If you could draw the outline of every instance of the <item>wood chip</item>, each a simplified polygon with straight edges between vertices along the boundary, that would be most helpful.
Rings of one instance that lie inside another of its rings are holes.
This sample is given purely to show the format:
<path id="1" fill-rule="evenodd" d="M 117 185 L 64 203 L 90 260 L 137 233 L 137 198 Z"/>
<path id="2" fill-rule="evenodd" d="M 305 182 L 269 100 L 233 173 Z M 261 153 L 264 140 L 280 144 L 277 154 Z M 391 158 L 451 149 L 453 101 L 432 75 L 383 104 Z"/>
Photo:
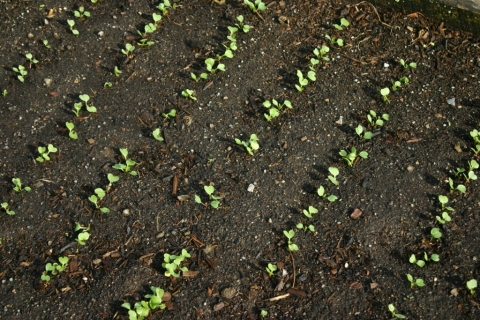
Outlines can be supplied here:
<path id="1" fill-rule="evenodd" d="M 268 299 L 268 301 L 273 302 L 273 301 L 277 301 L 283 299 L 284 299 L 290 296 L 290 293 L 286 293 L 286 294 L 278 296 Z"/>
<path id="2" fill-rule="evenodd" d="M 307 295 L 305 291 L 299 290 L 292 288 L 291 288 L 287 290 L 287 292 L 298 297 L 306 297 Z"/>
<path id="3" fill-rule="evenodd" d="M 462 149 L 460 145 L 458 144 L 454 146 L 455 150 L 459 153 L 463 152 L 462 151 Z"/>
<path id="4" fill-rule="evenodd" d="M 187 270 L 189 271 L 185 271 L 182 273 L 183 277 L 188 278 L 192 278 L 198 275 L 199 271 L 195 271 Z"/>
<path id="5" fill-rule="evenodd" d="M 301 137 L 300 141 L 301 140 L 303 142 L 307 140 L 307 138 L 308 137 L 305 136 Z"/>
<path id="6" fill-rule="evenodd" d="M 355 208 L 351 214 L 350 217 L 355 220 L 356 219 L 357 219 L 362 215 L 362 211 L 360 209 L 356 208 Z"/>
<path id="7" fill-rule="evenodd" d="M 372 282 L 374 283 L 370 283 L 370 289 L 374 289 L 378 287 L 378 283 Z"/>
<path id="8" fill-rule="evenodd" d="M 405 142 L 410 143 L 414 143 L 418 142 L 422 140 L 422 138 L 416 138 L 408 140 Z"/>
<path id="9" fill-rule="evenodd" d="M 225 305 L 222 301 L 221 303 L 215 305 L 213 309 L 216 313 L 218 311 L 225 307 Z"/>
<path id="10" fill-rule="evenodd" d="M 354 289 L 359 290 L 363 288 L 363 285 L 359 282 L 356 281 L 354 282 L 350 285 L 350 288 Z"/>
<path id="11" fill-rule="evenodd" d="M 215 269 L 217 267 L 217 263 L 212 259 L 207 257 L 205 257 L 205 262 L 213 269 Z"/>

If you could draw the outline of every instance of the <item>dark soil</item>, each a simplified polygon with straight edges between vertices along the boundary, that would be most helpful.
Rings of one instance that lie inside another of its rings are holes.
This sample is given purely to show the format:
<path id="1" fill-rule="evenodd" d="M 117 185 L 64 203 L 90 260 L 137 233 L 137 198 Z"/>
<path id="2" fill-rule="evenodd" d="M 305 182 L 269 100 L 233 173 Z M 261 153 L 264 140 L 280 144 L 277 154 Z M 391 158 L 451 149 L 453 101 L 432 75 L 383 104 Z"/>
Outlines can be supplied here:
<path id="1" fill-rule="evenodd" d="M 478 293 L 471 295 L 465 282 L 479 278 L 480 217 L 479 182 L 454 176 L 453 170 L 475 158 L 470 130 L 479 129 L 479 86 L 480 56 L 479 39 L 416 14 L 396 12 L 364 2 L 332 1 L 267 1 L 268 9 L 256 15 L 239 1 L 227 0 L 225 4 L 202 0 L 182 1 L 164 17 L 149 39 L 155 42 L 151 47 L 138 47 L 139 34 L 158 6 L 158 1 L 62 1 L 14 1 L 0 1 L 1 66 L 0 90 L 9 92 L 0 99 L 0 202 L 7 202 L 16 215 L 0 214 L 0 319 L 129 319 L 123 302 L 138 303 L 155 286 L 165 289 L 166 309 L 152 311 L 148 319 L 259 319 L 262 310 L 268 311 L 267 319 L 389 319 L 388 304 L 410 319 L 472 319 L 480 317 Z M 227 69 L 197 83 L 189 75 L 205 71 L 204 59 L 223 53 L 229 29 L 241 13 L 252 28 L 249 33 L 238 32 L 234 59 L 222 58 Z M 316 82 L 309 83 L 303 92 L 296 91 L 297 69 L 306 75 L 314 48 L 329 45 L 329 60 L 316 67 Z M 370 141 L 358 138 L 354 129 L 360 124 L 369 127 L 365 116 L 371 109 L 391 117 Z M 177 278 L 164 276 L 164 253 L 179 254 L 184 248 L 192 255 L 183 263 L 190 271 Z M 291 100 L 293 107 L 267 123 L 262 104 L 266 99 Z M 96 189 L 108 186 L 107 173 L 121 176 L 100 203 L 111 211 L 103 214 L 88 199 Z M 47 264 L 57 262 L 60 256 L 69 256 L 68 267 L 48 282 L 40 280 Z M 111 168 L 123 160 L 118 148 L 127 148 L 139 175 L 133 176 Z M 218 210 L 193 201 L 196 194 L 206 203 L 205 185 L 213 185 L 222 199 Z M 353 146 L 368 153 L 368 159 L 360 159 L 350 168 L 338 153 Z M 72 111 L 81 94 L 88 94 L 99 112 L 90 114 L 84 107 L 77 118 Z M 442 225 L 435 220 L 442 210 L 437 195 L 448 195 L 452 221 Z M 379 91 L 406 75 L 410 80 L 384 102 Z M 260 149 L 251 156 L 234 139 L 248 140 L 252 133 L 258 134 Z M 37 147 L 52 144 L 59 149 L 48 162 L 39 163 Z M 423 269 L 408 262 L 411 254 L 421 257 L 438 253 L 440 262 L 427 261 Z M 75 223 L 91 227 L 85 247 L 76 242 Z M 290 252 L 283 230 L 295 230 L 294 242 L 300 250 Z M 466 185 L 467 193 L 450 192 L 448 177 Z M 320 184 L 339 199 L 331 203 L 316 194 Z M 327 181 L 328 167 L 339 167 L 338 187 Z M 18 178 L 33 191 L 14 192 L 11 178 Z M 28 74 L 22 84 L 11 68 L 25 65 Z M 92 17 L 79 20 L 72 15 L 83 4 Z M 405 274 L 425 280 L 425 286 L 411 288 Z M 129 59 L 120 52 L 127 42 L 137 47 Z M 69 139 L 66 121 L 74 122 L 78 140 Z M 341 32 L 333 27 L 344 16 L 352 25 Z M 326 35 L 343 38 L 345 46 L 330 45 Z M 282 269 L 269 278 L 265 269 L 270 262 Z M 180 92 L 192 88 L 198 101 L 186 100 Z M 312 205 L 320 211 L 309 219 L 301 212 Z M 296 229 L 297 222 L 315 225 L 315 232 Z M 71 34 L 66 19 L 75 19 L 78 36 Z M 160 127 L 165 141 L 156 141 L 150 133 Z M 161 114 L 176 108 L 176 118 L 167 121 Z M 24 55 L 31 52 L 39 62 L 30 66 Z M 439 228 L 444 236 L 432 240 L 431 228 Z M 403 68 L 398 60 L 417 63 L 417 68 Z M 356 207 L 363 212 L 357 219 L 350 217 Z M 117 77 L 112 73 L 116 65 L 123 73 Z M 50 50 L 43 45 L 44 38 L 49 40 Z M 44 83 L 46 78 L 54 80 L 48 87 Z M 455 106 L 446 102 L 454 97 Z"/>

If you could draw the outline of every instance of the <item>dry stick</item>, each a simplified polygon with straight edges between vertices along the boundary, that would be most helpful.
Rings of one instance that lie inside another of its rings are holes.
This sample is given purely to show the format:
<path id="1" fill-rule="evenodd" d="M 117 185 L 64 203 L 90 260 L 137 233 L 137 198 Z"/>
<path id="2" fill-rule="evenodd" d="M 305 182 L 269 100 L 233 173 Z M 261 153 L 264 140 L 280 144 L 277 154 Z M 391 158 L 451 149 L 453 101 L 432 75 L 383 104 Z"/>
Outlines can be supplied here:
<path id="1" fill-rule="evenodd" d="M 389 28 L 393 28 L 393 26 L 391 26 L 383 22 L 382 21 L 379 14 L 374 5 L 368 2 L 364 1 L 363 1 L 359 3 L 355 5 L 355 6 L 365 3 L 369 4 L 373 7 L 374 11 L 376 14 L 381 24 L 382 24 L 389 27 Z"/>
<path id="2" fill-rule="evenodd" d="M 256 14 L 261 18 L 261 21 L 262 19 L 264 23 L 266 23 L 265 19 L 261 16 L 259 12 L 257 10 Z"/>
<path id="3" fill-rule="evenodd" d="M 293 269 L 293 281 L 292 288 L 296 287 L 295 286 L 296 278 L 296 271 L 295 260 L 294 260 L 292 252 L 290 250 L 291 259 L 292 257 Z"/>

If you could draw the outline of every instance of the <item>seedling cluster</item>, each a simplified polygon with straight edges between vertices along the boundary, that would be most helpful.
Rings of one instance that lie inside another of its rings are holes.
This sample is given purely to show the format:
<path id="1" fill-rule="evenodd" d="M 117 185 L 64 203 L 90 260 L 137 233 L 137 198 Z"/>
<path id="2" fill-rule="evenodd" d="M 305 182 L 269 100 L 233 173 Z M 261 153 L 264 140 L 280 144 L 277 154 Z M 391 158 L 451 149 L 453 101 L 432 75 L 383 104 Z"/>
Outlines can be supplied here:
<path id="1" fill-rule="evenodd" d="M 299 249 L 298 247 L 295 243 L 294 244 L 292 240 L 295 235 L 295 231 L 293 230 L 288 230 L 290 231 L 284 230 L 283 232 L 286 237 L 287 237 L 288 243 L 288 249 L 291 251 L 298 251 Z"/>
<path id="2" fill-rule="evenodd" d="M 166 305 L 162 301 L 164 294 L 164 290 L 158 287 L 152 286 L 150 287 L 152 294 L 145 295 L 146 300 L 139 301 L 134 304 L 133 309 L 129 302 L 124 302 L 121 306 L 127 309 L 130 320 L 141 320 L 148 316 L 152 310 L 158 309 L 162 310 L 166 308 Z"/>
<path id="3" fill-rule="evenodd" d="M 235 142 L 239 145 L 240 145 L 244 146 L 247 152 L 251 155 L 255 154 L 254 153 L 254 151 L 256 151 L 260 148 L 259 143 L 258 144 L 259 139 L 256 134 L 251 134 L 250 139 L 247 141 L 243 141 L 237 138 L 235 138 Z"/>
<path id="4" fill-rule="evenodd" d="M 24 66 L 22 65 L 18 65 L 18 67 L 13 67 L 12 70 L 18 74 L 17 78 L 20 82 L 24 83 L 25 79 L 24 77 L 28 74 L 28 73 Z"/>
<path id="5" fill-rule="evenodd" d="M 31 191 L 31 188 L 28 186 L 22 187 L 22 183 L 20 178 L 12 178 L 12 182 L 14 185 L 14 186 L 13 190 L 17 192 L 25 191 L 27 192 Z"/>
<path id="6" fill-rule="evenodd" d="M 9 204 L 6 202 L 4 202 L 0 204 L 0 207 L 5 210 L 8 215 L 15 215 L 15 211 L 11 210 L 10 211 Z"/>
<path id="7" fill-rule="evenodd" d="M 181 254 L 177 256 L 178 255 L 174 255 L 166 253 L 164 255 L 164 263 L 162 263 L 162 267 L 166 269 L 165 274 L 165 276 L 170 277 L 179 278 L 180 276 L 180 272 L 183 272 L 188 271 L 188 267 L 182 266 L 182 264 L 186 258 L 190 258 L 191 256 L 187 251 L 186 249 L 182 249 Z"/>
<path id="8" fill-rule="evenodd" d="M 36 158 L 36 161 L 40 162 L 49 161 L 50 159 L 49 153 L 55 153 L 59 150 L 51 144 L 47 144 L 49 145 L 46 147 L 40 146 L 38 147 L 39 157 Z"/>
<path id="9" fill-rule="evenodd" d="M 76 242 L 81 245 L 86 245 L 86 241 L 90 238 L 90 233 L 88 232 L 90 229 L 90 225 L 86 226 L 86 227 L 77 222 L 75 226 L 75 227 L 74 231 L 77 233 Z"/>
<path id="10" fill-rule="evenodd" d="M 41 277 L 41 280 L 48 282 L 52 279 L 51 278 L 50 276 L 51 275 L 56 275 L 61 272 L 65 271 L 66 268 L 69 260 L 70 259 L 66 256 L 62 256 L 64 257 L 59 257 L 58 260 L 59 263 L 56 262 L 52 263 L 47 263 L 45 267 L 45 271 L 43 273 Z M 50 272 L 49 276 L 48 274 Z"/>
<path id="11" fill-rule="evenodd" d="M 136 176 L 137 172 L 133 170 L 132 169 L 133 166 L 137 164 L 136 162 L 131 159 L 128 158 L 128 149 L 124 148 L 120 148 L 119 150 L 125 161 L 125 163 L 118 163 L 112 166 L 112 168 L 123 171 L 123 172 L 128 173 L 131 175 Z"/>
<path id="12" fill-rule="evenodd" d="M 267 273 L 269 276 L 270 277 L 274 276 L 274 274 L 278 269 L 277 265 L 269 263 L 268 263 L 267 267 L 264 269 L 268 272 Z"/>
<path id="13" fill-rule="evenodd" d="M 268 111 L 269 112 L 264 114 L 264 115 L 267 121 L 269 121 L 269 122 L 280 115 L 280 111 L 285 107 L 291 109 L 292 109 L 292 105 L 290 101 L 288 100 L 284 100 L 283 104 L 274 99 L 271 100 L 273 101 L 267 100 L 263 103 L 263 105 Z"/>
<path id="14" fill-rule="evenodd" d="M 204 186 L 204 190 L 207 194 L 209 197 L 210 202 L 210 206 L 216 210 L 219 206 L 222 199 L 222 197 L 214 194 L 215 190 L 214 186 L 208 185 L 210 186 Z M 201 204 L 208 207 L 208 203 L 203 203 L 200 196 L 199 195 L 195 195 L 195 202 Z"/>
<path id="15" fill-rule="evenodd" d="M 341 150 L 339 153 L 341 157 L 345 160 L 348 165 L 348 166 L 353 167 L 356 163 L 358 160 L 356 159 L 362 158 L 364 159 L 368 158 L 368 153 L 365 151 L 361 151 L 357 153 L 357 152 L 356 148 L 352 146 L 350 152 L 349 152 L 345 150 Z"/>

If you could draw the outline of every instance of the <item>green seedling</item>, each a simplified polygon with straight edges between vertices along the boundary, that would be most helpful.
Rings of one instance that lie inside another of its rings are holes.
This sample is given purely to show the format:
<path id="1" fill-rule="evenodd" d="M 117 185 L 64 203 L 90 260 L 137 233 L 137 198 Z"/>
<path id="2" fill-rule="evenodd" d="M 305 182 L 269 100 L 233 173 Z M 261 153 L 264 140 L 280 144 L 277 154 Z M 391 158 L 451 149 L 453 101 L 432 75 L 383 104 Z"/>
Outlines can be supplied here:
<path id="1" fill-rule="evenodd" d="M 128 310 L 129 318 L 131 320 L 142 320 L 149 315 L 149 312 L 158 308 L 162 310 L 166 308 L 166 304 L 162 303 L 162 299 L 164 295 L 164 290 L 158 287 L 151 286 L 152 294 L 145 295 L 145 298 L 150 299 L 147 301 L 142 300 L 134 304 L 134 311 L 131 307 L 130 303 L 124 302 L 121 306 Z"/>
<path id="2" fill-rule="evenodd" d="M 132 45 L 128 43 L 125 45 L 125 49 L 123 49 L 120 51 L 130 59 L 133 55 L 133 51 L 135 50 L 135 46 Z"/>
<path id="3" fill-rule="evenodd" d="M 156 42 L 152 41 L 151 41 L 147 39 L 141 39 L 138 43 L 137 41 L 137 45 L 142 46 L 144 47 L 153 45 Z"/>
<path id="4" fill-rule="evenodd" d="M 382 127 L 384 125 L 384 121 L 388 121 L 389 119 L 389 115 L 387 114 L 377 115 L 377 114 L 374 110 L 370 110 L 368 114 L 367 115 L 367 119 L 369 123 L 372 128 L 378 127 Z"/>
<path id="5" fill-rule="evenodd" d="M 6 97 L 8 93 L 7 89 L 4 89 L 2 92 L 2 96 L 5 97 Z"/>
<path id="6" fill-rule="evenodd" d="M 216 62 L 216 60 L 212 58 L 208 58 L 205 60 L 206 68 L 211 74 L 214 74 L 217 70 L 224 71 L 225 71 L 225 65 L 221 63 L 218 63 L 216 67 L 214 69 L 214 66 Z"/>
<path id="7" fill-rule="evenodd" d="M 69 260 L 70 259 L 66 256 L 63 257 L 59 257 L 58 259 L 59 263 L 47 263 L 45 270 L 42 274 L 41 279 L 43 281 L 50 282 L 51 278 L 48 274 L 49 271 L 52 275 L 56 275 L 61 272 L 65 271 L 66 268 Z"/>
<path id="8" fill-rule="evenodd" d="M 225 46 L 224 44 L 225 50 L 225 51 L 223 55 L 216 55 L 216 60 L 219 61 L 224 57 L 232 59 L 234 57 L 232 49 L 231 50 L 230 46 Z M 235 43 L 234 47 L 236 51 L 236 43 L 232 41 L 230 45 Z"/>
<path id="9" fill-rule="evenodd" d="M 312 218 L 313 215 L 318 213 L 318 209 L 314 208 L 316 207 L 310 206 L 309 205 L 308 210 L 306 209 L 303 210 L 303 214 L 307 217 L 310 218 Z"/>
<path id="10" fill-rule="evenodd" d="M 192 72 L 191 75 L 190 73 L 192 79 L 196 82 L 198 82 L 202 79 L 206 79 L 208 78 L 208 74 L 206 73 L 202 73 L 198 76 L 194 75 L 196 74 Z"/>
<path id="11" fill-rule="evenodd" d="M 49 42 L 47 39 L 44 39 L 42 42 L 44 46 L 48 49 L 51 49 L 51 45 L 50 47 Z"/>
<path id="12" fill-rule="evenodd" d="M 105 82 L 103 87 L 106 88 L 110 88 L 114 85 L 110 82 Z"/>
<path id="13" fill-rule="evenodd" d="M 438 239 L 442 237 L 442 234 L 438 228 L 432 228 L 431 231 L 431 237 L 430 241 L 431 241 L 435 238 L 436 239 Z"/>
<path id="14" fill-rule="evenodd" d="M 389 304 L 388 306 L 388 310 L 390 311 L 393 318 L 398 318 L 403 319 L 407 318 L 403 315 L 401 314 L 399 314 L 395 312 L 396 310 L 395 306 L 393 304 Z"/>
<path id="15" fill-rule="evenodd" d="M 49 154 L 57 152 L 57 148 L 55 148 L 52 144 L 48 144 L 48 146 L 46 147 L 41 147 L 43 146 L 38 147 L 38 151 L 40 155 L 40 156 L 36 158 L 36 161 L 40 162 L 49 161 L 50 159 Z"/>
<path id="16" fill-rule="evenodd" d="M 412 275 L 408 274 L 406 274 L 407 278 L 410 283 L 411 288 L 415 287 L 413 286 L 423 287 L 425 285 L 424 280 L 420 278 L 414 279 Z"/>
<path id="17" fill-rule="evenodd" d="M 357 158 L 361 158 L 365 159 L 368 158 L 368 154 L 366 151 L 362 151 L 358 153 L 355 147 L 352 147 L 350 153 L 349 153 L 345 150 L 341 150 L 339 153 L 344 160 L 345 160 L 350 167 L 352 167 L 355 165 Z"/>
<path id="18" fill-rule="evenodd" d="M 237 138 L 235 138 L 235 142 L 239 145 L 240 145 L 244 146 L 247 151 L 250 155 L 254 155 L 254 151 L 258 150 L 260 147 L 258 142 L 259 140 L 256 134 L 251 134 L 250 139 L 247 141 L 243 141 Z"/>
<path id="19" fill-rule="evenodd" d="M 182 96 L 188 99 L 190 99 L 194 101 L 197 101 L 197 98 L 193 95 L 195 94 L 194 90 L 188 89 L 186 89 L 181 92 Z"/>
<path id="20" fill-rule="evenodd" d="M 479 168 L 479 165 L 477 161 L 473 159 L 469 161 L 468 160 L 469 167 L 469 171 L 472 171 Z"/>
<path id="21" fill-rule="evenodd" d="M 328 61 L 330 60 L 326 55 L 330 50 L 328 46 L 322 45 L 321 49 L 315 48 L 313 52 L 318 59 L 321 60 Z"/>
<path id="22" fill-rule="evenodd" d="M 409 81 L 408 77 L 403 77 L 398 80 L 393 82 L 392 85 L 392 91 L 397 91 L 402 85 L 402 83 L 407 84 L 409 83 Z"/>
<path id="23" fill-rule="evenodd" d="M 477 280 L 473 279 L 470 280 L 466 282 L 466 286 L 469 290 L 471 295 L 475 294 L 475 290 L 477 287 Z"/>
<path id="24" fill-rule="evenodd" d="M 445 224 L 446 222 L 450 222 L 451 220 L 451 218 L 447 212 L 442 212 L 441 216 L 436 216 L 436 220 L 441 224 Z"/>
<path id="25" fill-rule="evenodd" d="M 106 192 L 109 192 L 113 184 L 114 183 L 119 181 L 120 177 L 118 176 L 112 175 L 114 174 L 109 173 L 107 176 L 109 183 L 106 188 Z"/>
<path id="26" fill-rule="evenodd" d="M 76 232 L 80 232 L 77 234 L 77 238 L 75 240 L 81 245 L 86 245 L 86 241 L 89 239 L 90 235 L 88 231 L 90 230 L 90 225 L 89 225 L 86 227 L 77 222 L 74 230 Z"/>
<path id="27" fill-rule="evenodd" d="M 409 259 L 409 262 L 413 264 L 415 264 L 419 267 L 424 267 L 425 265 L 425 261 L 423 260 L 417 260 L 416 256 L 413 254 L 412 254 Z"/>
<path id="28" fill-rule="evenodd" d="M 155 129 L 152 133 L 152 135 L 156 140 L 161 142 L 165 140 L 164 139 L 161 135 L 161 130 L 162 129 L 159 128 Z"/>
<path id="29" fill-rule="evenodd" d="M 17 192 L 25 191 L 30 192 L 31 190 L 32 189 L 28 186 L 22 187 L 22 183 L 20 178 L 12 178 L 12 182 L 14 185 L 14 186 L 13 190 Z"/>
<path id="30" fill-rule="evenodd" d="M 175 255 L 171 255 L 167 253 L 164 254 L 164 263 L 162 263 L 162 267 L 166 269 L 165 274 L 165 276 L 169 277 L 172 276 L 175 278 L 179 278 L 180 276 L 180 271 L 185 272 L 183 271 L 188 271 L 188 267 L 182 267 L 181 265 L 185 258 L 189 258 L 192 256 L 184 249 L 182 249 L 181 255 L 177 256 Z"/>
<path id="31" fill-rule="evenodd" d="M 172 6 L 169 0 L 164 0 L 164 2 L 159 4 L 157 7 L 162 13 L 163 15 L 167 15 L 168 13 L 168 8 L 173 9 L 177 8 L 176 7 L 176 4 L 172 4 L 174 5 Z"/>
<path id="32" fill-rule="evenodd" d="M 339 174 L 339 169 L 335 167 L 329 167 L 328 170 L 330 174 L 328 177 L 328 178 L 333 184 L 338 186 L 339 183 L 338 182 L 336 178 Z"/>
<path id="33" fill-rule="evenodd" d="M 236 36 L 238 31 L 238 27 L 228 26 L 229 34 L 227 37 L 227 38 L 230 42 L 234 44 L 234 48 L 231 49 L 235 51 L 237 49 L 236 46 Z M 230 48 L 232 47 L 230 46 L 229 46 Z"/>
<path id="34" fill-rule="evenodd" d="M 164 117 L 167 121 L 171 119 L 174 119 L 176 116 L 176 109 L 172 109 L 167 113 L 162 113 L 162 117 Z"/>
<path id="35" fill-rule="evenodd" d="M 79 117 L 80 116 L 80 112 L 82 108 L 83 104 L 81 103 L 74 103 L 74 108 L 73 113 L 77 116 L 75 117 Z"/>
<path id="36" fill-rule="evenodd" d="M 462 193 L 466 193 L 466 188 L 463 184 L 459 184 L 456 186 L 454 186 L 454 181 L 450 178 L 449 177 L 449 181 L 450 191 L 451 193 L 455 191 L 456 190 Z"/>
<path id="37" fill-rule="evenodd" d="M 34 56 L 30 53 L 28 53 L 25 55 L 27 60 L 28 60 L 30 64 L 30 68 L 33 64 L 37 64 L 39 61 L 33 57 Z"/>
<path id="38" fill-rule="evenodd" d="M 346 18 L 341 18 L 340 21 L 340 25 L 336 24 L 333 24 L 334 27 L 338 30 L 345 30 L 343 29 L 349 27 L 350 23 L 349 22 Z"/>
<path id="39" fill-rule="evenodd" d="M 137 174 L 138 173 L 130 168 L 138 163 L 128 158 L 128 150 L 125 148 L 120 148 L 119 150 L 125 160 L 125 164 L 121 163 L 118 163 L 111 167 L 120 170 L 131 175 L 136 176 Z"/>
<path id="40" fill-rule="evenodd" d="M 424 257 L 425 261 L 429 261 L 431 260 L 435 262 L 439 262 L 440 259 L 438 254 L 431 254 L 430 258 L 426 252 L 424 252 Z"/>
<path id="41" fill-rule="evenodd" d="M 152 286 L 149 288 L 152 290 L 152 294 L 148 294 L 144 297 L 150 299 L 148 303 L 149 306 L 151 310 L 154 310 L 158 308 L 162 310 L 166 308 L 166 305 L 162 303 L 162 299 L 164 295 L 164 290 L 158 287 Z"/>
<path id="42" fill-rule="evenodd" d="M 262 11 L 266 10 L 267 7 L 266 7 L 265 3 L 262 2 L 262 0 L 256 0 L 253 2 L 252 2 L 248 0 L 244 0 L 244 4 L 248 6 L 250 10 L 254 13 L 258 13 L 258 11 Z"/>
<path id="43" fill-rule="evenodd" d="M 399 62 L 405 69 L 410 68 L 416 68 L 417 66 L 418 65 L 414 62 L 408 63 L 408 64 L 402 59 L 401 58 Z"/>
<path id="44" fill-rule="evenodd" d="M 86 9 L 82 6 L 79 6 L 78 10 L 75 10 L 74 12 L 74 16 L 78 18 L 90 17 L 90 12 L 85 10 Z"/>
<path id="45" fill-rule="evenodd" d="M 333 202 L 337 200 L 338 198 L 337 196 L 332 194 L 328 195 L 326 192 L 324 187 L 322 186 L 320 186 L 317 190 L 317 194 L 322 198 L 326 199 L 330 202 Z"/>
<path id="46" fill-rule="evenodd" d="M 447 196 L 441 195 L 439 195 L 438 198 L 439 202 L 441 205 L 441 210 L 443 211 L 447 210 L 449 211 L 453 211 L 455 210 L 451 207 L 446 205 L 448 202 L 449 201 Z"/>
<path id="47" fill-rule="evenodd" d="M 372 137 L 372 133 L 371 131 L 367 131 L 360 123 L 355 129 L 356 134 L 361 138 L 365 139 L 366 140 L 370 140 Z"/>
<path id="48" fill-rule="evenodd" d="M 292 105 L 290 101 L 289 100 L 285 100 L 283 104 L 274 99 L 271 101 L 268 100 L 263 103 L 263 106 L 267 109 L 268 109 L 269 113 L 264 115 L 267 120 L 267 121 L 271 121 L 274 118 L 278 117 L 283 107 L 287 108 L 292 109 Z"/>
<path id="49" fill-rule="evenodd" d="M 214 186 L 204 186 L 204 189 L 208 196 L 209 196 L 209 200 L 211 200 L 210 205 L 212 208 L 217 209 L 219 206 L 222 198 L 223 197 L 214 195 L 215 190 Z M 208 204 L 202 202 L 202 201 L 200 197 L 201 196 L 195 195 L 195 202 L 207 206 Z"/>
<path id="50" fill-rule="evenodd" d="M 264 310 L 261 310 L 260 315 L 262 318 L 266 317 L 268 315 L 268 311 Z"/>
<path id="51" fill-rule="evenodd" d="M 243 15 L 240 15 L 236 17 L 236 19 L 238 22 L 238 24 L 236 24 L 237 27 L 245 33 L 248 33 L 251 27 L 249 26 L 250 25 L 244 24 L 244 19 Z"/>
<path id="52" fill-rule="evenodd" d="M 80 100 L 82 100 L 83 101 L 88 112 L 92 113 L 96 113 L 97 111 L 96 107 L 92 105 L 88 105 L 88 102 L 90 99 L 89 95 L 85 94 L 80 94 L 82 95 L 79 95 Z"/>
<path id="53" fill-rule="evenodd" d="M 290 230 L 288 231 L 284 230 L 283 232 L 286 237 L 287 237 L 288 241 L 288 249 L 291 251 L 298 251 L 299 249 L 297 245 L 292 242 L 292 238 L 293 238 L 295 234 L 294 230 Z"/>
<path id="54" fill-rule="evenodd" d="M 309 82 L 308 80 L 309 78 L 312 81 L 316 81 L 316 79 L 315 72 L 311 70 L 307 73 L 307 77 L 308 79 L 305 78 L 304 79 L 303 73 L 299 70 L 297 70 L 297 74 L 298 80 L 299 83 L 295 85 L 296 89 L 301 92 L 303 91 L 305 86 L 307 86 Z"/>
<path id="55" fill-rule="evenodd" d="M 324 36 L 329 40 L 332 45 L 336 45 L 335 44 L 339 46 L 339 47 L 343 47 L 344 44 L 343 39 L 339 38 L 332 37 L 328 35 Z"/>
<path id="56" fill-rule="evenodd" d="M 269 263 L 268 264 L 266 268 L 266 270 L 269 276 L 270 277 L 274 276 L 274 274 L 278 269 L 277 265 Z"/>
<path id="57" fill-rule="evenodd" d="M 480 131 L 479 131 L 476 129 L 475 129 L 470 132 L 470 136 L 471 136 L 475 144 L 480 144 Z"/>
<path id="58" fill-rule="evenodd" d="M 102 207 L 99 205 L 99 201 L 100 201 L 104 198 L 106 194 L 104 190 L 100 188 L 96 188 L 95 191 L 94 189 L 95 195 L 92 195 L 88 198 L 91 203 L 95 204 L 96 209 L 98 209 L 103 213 L 109 213 L 110 211 L 110 209 L 106 207 Z"/>
<path id="59" fill-rule="evenodd" d="M 150 34 L 154 33 L 156 30 L 157 29 L 156 24 L 152 23 L 148 23 L 150 24 L 145 25 L 143 34 L 141 31 L 137 30 L 137 32 L 142 38 L 146 38 L 147 35 Z M 147 39 L 143 39 L 141 40 L 145 40 Z M 159 15 L 158 15 L 158 16 L 162 17 Z M 124 54 L 126 54 L 125 52 Z"/>
<path id="60" fill-rule="evenodd" d="M 476 148 L 471 148 L 471 149 L 477 157 L 478 156 L 480 155 L 480 144 L 479 144 L 474 147 Z"/>
<path id="61" fill-rule="evenodd" d="M 75 22 L 76 21 L 67 19 L 67 23 L 69 26 L 70 30 L 72 33 L 73 34 L 77 36 L 79 35 L 79 31 L 75 29 L 74 30 Z"/>
<path id="62" fill-rule="evenodd" d="M 297 223 L 296 227 L 299 229 L 301 229 L 305 231 L 310 230 L 308 231 L 315 232 L 315 227 L 312 225 L 311 224 L 307 226 L 304 226 L 304 224 L 300 222 L 301 223 Z"/>
<path id="63" fill-rule="evenodd" d="M 155 25 L 159 25 L 157 24 L 160 23 L 162 19 L 162 16 L 159 14 L 153 13 L 152 16 L 153 21 Z M 151 32 L 149 33 L 152 33 L 154 31 L 156 31 L 154 30 Z"/>
<path id="64" fill-rule="evenodd" d="M 70 138 L 75 140 L 78 139 L 78 136 L 75 131 L 74 128 L 75 127 L 73 123 L 71 122 L 66 122 L 66 126 L 69 131 L 69 136 Z"/>
<path id="65" fill-rule="evenodd" d="M 18 67 L 13 67 L 12 70 L 20 75 L 17 76 L 17 78 L 20 82 L 24 83 L 25 79 L 24 77 L 28 74 L 28 72 L 23 65 L 19 65 Z"/>
<path id="66" fill-rule="evenodd" d="M 5 210 L 8 215 L 15 215 L 15 212 L 14 211 L 9 209 L 9 204 L 6 202 L 4 202 L 0 204 L 0 207 Z"/>
<path id="67" fill-rule="evenodd" d="M 390 95 L 390 89 L 387 87 L 384 88 L 380 90 L 380 95 L 381 93 L 384 102 L 388 103 L 391 101 L 388 98 L 389 93 Z"/>
<path id="68" fill-rule="evenodd" d="M 116 65 L 114 68 L 114 75 L 118 77 L 119 76 L 123 73 L 122 72 Z"/>

